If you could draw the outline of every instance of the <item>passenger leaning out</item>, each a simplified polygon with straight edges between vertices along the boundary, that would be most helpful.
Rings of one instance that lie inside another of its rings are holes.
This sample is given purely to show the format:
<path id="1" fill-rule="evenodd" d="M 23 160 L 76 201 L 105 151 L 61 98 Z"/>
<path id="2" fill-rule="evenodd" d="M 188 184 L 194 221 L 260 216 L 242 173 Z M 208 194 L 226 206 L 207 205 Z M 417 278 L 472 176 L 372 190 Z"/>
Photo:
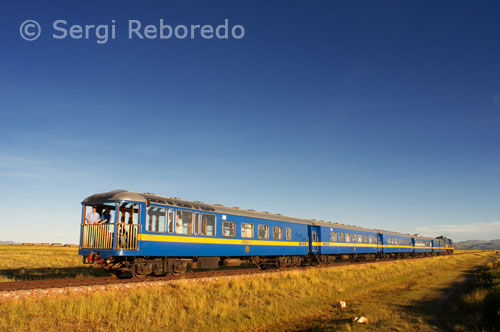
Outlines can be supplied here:
<path id="1" fill-rule="evenodd" d="M 103 212 L 103 214 L 102 218 L 99 219 L 97 223 L 98 224 L 110 223 L 111 221 L 111 215 L 109 210 L 107 209 L 106 208 Z"/>
<path id="2" fill-rule="evenodd" d="M 91 211 L 88 215 L 87 213 L 86 219 L 85 219 L 88 224 L 96 224 L 100 220 L 100 216 L 99 213 L 96 212 L 96 208 L 94 207 L 92 207 L 92 213 Z"/>

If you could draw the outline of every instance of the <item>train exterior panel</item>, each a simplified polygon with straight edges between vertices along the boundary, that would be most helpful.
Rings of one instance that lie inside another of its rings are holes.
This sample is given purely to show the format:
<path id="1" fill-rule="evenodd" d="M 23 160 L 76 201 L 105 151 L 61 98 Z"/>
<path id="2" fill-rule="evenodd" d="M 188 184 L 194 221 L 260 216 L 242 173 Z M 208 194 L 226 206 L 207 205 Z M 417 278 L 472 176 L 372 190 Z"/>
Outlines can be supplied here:
<path id="1" fill-rule="evenodd" d="M 87 264 L 98 262 L 108 269 L 127 269 L 137 274 L 148 274 L 158 271 L 182 269 L 188 262 L 194 266 L 214 266 L 216 261 L 233 264 L 239 260 L 261 264 L 266 263 L 281 266 L 327 262 L 341 255 L 350 257 L 401 256 L 453 253 L 453 244 L 451 240 L 443 237 L 435 239 L 414 235 L 383 231 L 308 219 L 302 219 L 261 212 L 188 201 L 149 194 L 142 194 L 125 191 L 115 191 L 90 196 L 83 201 L 80 247 L 79 253 Z M 99 213 L 101 219 L 91 222 L 88 218 L 90 211 Z"/>

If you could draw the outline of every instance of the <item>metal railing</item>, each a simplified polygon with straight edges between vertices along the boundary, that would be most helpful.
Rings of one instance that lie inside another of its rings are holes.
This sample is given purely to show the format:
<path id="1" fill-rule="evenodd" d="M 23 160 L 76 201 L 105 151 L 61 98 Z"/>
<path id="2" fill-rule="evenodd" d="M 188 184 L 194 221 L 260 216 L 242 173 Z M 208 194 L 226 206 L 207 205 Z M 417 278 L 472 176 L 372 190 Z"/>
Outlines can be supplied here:
<path id="1" fill-rule="evenodd" d="M 116 224 L 103 224 L 99 225 L 95 224 L 86 224 L 82 225 L 82 237 L 81 248 L 96 249 L 113 249 L 113 241 L 116 228 L 117 235 L 115 248 L 121 250 L 138 250 L 138 234 L 140 225 L 134 224 L 129 224 L 120 223 Z"/>
<path id="2" fill-rule="evenodd" d="M 83 224 L 82 227 L 82 248 L 101 249 L 112 249 L 113 245 L 114 225 L 112 224 L 103 224 L 99 225 L 95 224 Z"/>
<path id="3" fill-rule="evenodd" d="M 138 234 L 140 225 L 134 224 L 128 224 L 118 223 L 117 226 L 117 238 L 116 249 L 131 250 L 138 250 Z"/>

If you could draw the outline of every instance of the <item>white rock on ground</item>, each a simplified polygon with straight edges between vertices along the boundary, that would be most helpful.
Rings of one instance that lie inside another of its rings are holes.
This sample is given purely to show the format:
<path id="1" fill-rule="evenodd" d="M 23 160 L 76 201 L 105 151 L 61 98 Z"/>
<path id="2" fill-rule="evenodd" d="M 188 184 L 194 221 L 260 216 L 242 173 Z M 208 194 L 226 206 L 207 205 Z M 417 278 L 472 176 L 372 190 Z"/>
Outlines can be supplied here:
<path id="1" fill-rule="evenodd" d="M 362 316 L 358 317 L 356 317 L 354 318 L 354 322 L 362 324 L 362 323 L 366 323 L 368 322 L 367 318 L 366 318 Z"/>

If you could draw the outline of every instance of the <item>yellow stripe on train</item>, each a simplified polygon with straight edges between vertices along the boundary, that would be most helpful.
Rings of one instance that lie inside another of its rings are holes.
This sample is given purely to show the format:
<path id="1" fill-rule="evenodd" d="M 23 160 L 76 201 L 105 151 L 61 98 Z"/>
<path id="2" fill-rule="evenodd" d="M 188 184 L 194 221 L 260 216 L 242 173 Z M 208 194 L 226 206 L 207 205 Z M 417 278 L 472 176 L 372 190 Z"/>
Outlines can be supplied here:
<path id="1" fill-rule="evenodd" d="M 142 234 L 139 234 L 137 239 L 144 241 L 164 242 L 187 243 L 214 244 L 245 245 L 277 246 L 297 246 L 301 247 L 308 246 L 307 242 L 278 241 L 260 240 L 229 239 L 217 238 L 196 237 L 192 236 L 164 235 Z M 446 249 L 443 247 L 419 247 L 407 246 L 387 245 L 383 245 L 359 243 L 320 242 L 313 242 L 312 246 L 331 247 L 360 247 L 373 248 L 382 247 L 386 248 L 417 249 Z"/>

